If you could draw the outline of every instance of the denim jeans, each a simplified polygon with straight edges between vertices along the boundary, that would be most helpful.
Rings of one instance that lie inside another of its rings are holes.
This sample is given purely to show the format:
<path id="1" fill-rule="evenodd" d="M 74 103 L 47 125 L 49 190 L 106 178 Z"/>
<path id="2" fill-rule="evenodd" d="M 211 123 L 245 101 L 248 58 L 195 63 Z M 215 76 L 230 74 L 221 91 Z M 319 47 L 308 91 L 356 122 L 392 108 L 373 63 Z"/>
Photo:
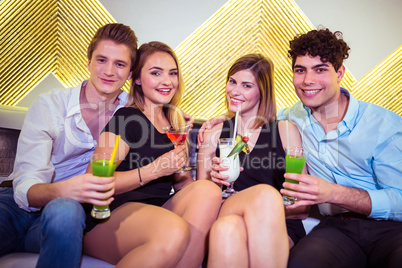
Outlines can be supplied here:
<path id="1" fill-rule="evenodd" d="M 0 256 L 13 252 L 27 252 L 40 253 L 37 265 L 37 267 L 79 267 L 82 251 L 82 245 L 83 231 L 85 227 L 85 214 L 81 205 L 76 201 L 71 199 L 61 198 L 55 199 L 48 203 L 42 211 L 38 212 L 28 212 L 20 209 L 13 199 L 13 188 L 0 188 Z"/>

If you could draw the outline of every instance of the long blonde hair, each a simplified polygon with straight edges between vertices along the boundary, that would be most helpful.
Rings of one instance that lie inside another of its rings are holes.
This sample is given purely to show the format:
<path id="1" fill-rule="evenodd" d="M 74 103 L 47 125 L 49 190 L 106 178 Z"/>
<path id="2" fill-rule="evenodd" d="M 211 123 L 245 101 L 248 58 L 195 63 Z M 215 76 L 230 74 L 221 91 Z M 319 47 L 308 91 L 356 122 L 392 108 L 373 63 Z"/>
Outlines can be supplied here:
<path id="1" fill-rule="evenodd" d="M 142 69 L 150 56 L 157 52 L 163 52 L 169 54 L 174 60 L 176 64 L 178 72 L 178 85 L 175 94 L 171 100 L 168 105 L 164 105 L 163 110 L 166 116 L 171 124 L 180 123 L 184 123 L 183 115 L 180 109 L 178 108 L 181 100 L 182 95 L 184 91 L 184 84 L 178 60 L 176 55 L 172 49 L 167 45 L 161 42 L 155 41 L 150 42 L 142 44 L 137 52 L 137 59 L 132 71 L 132 82 L 128 101 L 127 106 L 131 107 L 135 107 L 144 112 L 144 93 L 141 85 L 136 84 L 135 81 L 136 79 L 140 78 Z"/>

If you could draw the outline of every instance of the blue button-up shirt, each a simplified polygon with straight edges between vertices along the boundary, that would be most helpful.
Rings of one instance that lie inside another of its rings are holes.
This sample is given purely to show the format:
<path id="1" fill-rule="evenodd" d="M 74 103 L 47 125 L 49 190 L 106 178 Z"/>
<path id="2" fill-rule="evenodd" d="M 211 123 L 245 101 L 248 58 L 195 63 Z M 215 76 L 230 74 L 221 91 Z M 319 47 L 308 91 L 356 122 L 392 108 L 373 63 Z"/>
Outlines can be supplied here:
<path id="1" fill-rule="evenodd" d="M 302 136 L 303 146 L 308 152 L 307 162 L 310 174 L 324 179 L 330 182 L 367 191 L 371 199 L 372 205 L 371 218 L 380 219 L 402 221 L 402 117 L 388 110 L 373 104 L 356 100 L 346 89 L 341 88 L 342 93 L 349 98 L 348 110 L 343 119 L 338 125 L 337 129 L 326 133 L 317 120 L 311 115 L 311 110 L 303 105 L 300 101 L 291 107 L 277 112 L 279 120 L 288 120 L 297 126 Z"/>

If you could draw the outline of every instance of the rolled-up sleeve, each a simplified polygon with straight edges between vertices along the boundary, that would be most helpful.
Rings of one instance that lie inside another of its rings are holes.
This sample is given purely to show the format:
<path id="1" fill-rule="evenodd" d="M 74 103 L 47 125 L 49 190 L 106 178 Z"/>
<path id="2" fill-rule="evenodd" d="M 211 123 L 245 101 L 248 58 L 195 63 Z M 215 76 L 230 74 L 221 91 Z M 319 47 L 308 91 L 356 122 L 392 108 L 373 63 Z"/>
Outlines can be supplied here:
<path id="1" fill-rule="evenodd" d="M 29 206 L 29 202 L 27 196 L 27 192 L 33 185 L 41 183 L 50 183 L 54 175 L 54 168 L 51 159 L 53 141 L 52 136 L 55 131 L 56 125 L 52 118 L 52 113 L 51 106 L 42 97 L 38 97 L 31 106 L 26 116 L 20 135 L 18 142 L 16 158 L 13 173 L 9 176 L 13 180 L 14 194 L 14 198 L 19 207 L 28 211 L 37 211 L 41 208 L 34 208 Z"/>

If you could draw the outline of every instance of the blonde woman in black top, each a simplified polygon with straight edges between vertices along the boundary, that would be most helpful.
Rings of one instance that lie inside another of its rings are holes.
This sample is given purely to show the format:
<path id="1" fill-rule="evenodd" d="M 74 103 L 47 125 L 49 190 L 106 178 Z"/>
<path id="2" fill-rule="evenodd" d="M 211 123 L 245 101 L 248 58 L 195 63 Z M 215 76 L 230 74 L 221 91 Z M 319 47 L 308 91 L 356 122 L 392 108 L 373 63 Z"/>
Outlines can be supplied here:
<path id="1" fill-rule="evenodd" d="M 95 152 L 111 152 L 117 136 L 122 135 L 117 151 L 118 165 L 115 174 L 115 195 L 110 207 L 112 211 L 109 220 L 102 222 L 94 222 L 88 217 L 87 227 L 92 229 L 87 232 L 84 238 L 84 252 L 112 263 L 119 267 L 189 267 L 198 268 L 204 259 L 206 248 L 206 238 L 211 226 L 216 219 L 220 207 L 221 199 L 220 189 L 214 183 L 206 181 L 194 181 L 189 172 L 175 173 L 187 163 L 185 144 L 175 147 L 161 128 L 176 122 L 183 122 L 182 113 L 176 108 L 180 101 L 183 85 L 177 58 L 171 48 L 161 42 L 152 42 L 141 45 L 139 49 L 136 63 L 133 72 L 133 82 L 127 107 L 121 108 L 116 112 L 101 135 Z M 170 191 L 174 188 L 174 194 Z"/>

